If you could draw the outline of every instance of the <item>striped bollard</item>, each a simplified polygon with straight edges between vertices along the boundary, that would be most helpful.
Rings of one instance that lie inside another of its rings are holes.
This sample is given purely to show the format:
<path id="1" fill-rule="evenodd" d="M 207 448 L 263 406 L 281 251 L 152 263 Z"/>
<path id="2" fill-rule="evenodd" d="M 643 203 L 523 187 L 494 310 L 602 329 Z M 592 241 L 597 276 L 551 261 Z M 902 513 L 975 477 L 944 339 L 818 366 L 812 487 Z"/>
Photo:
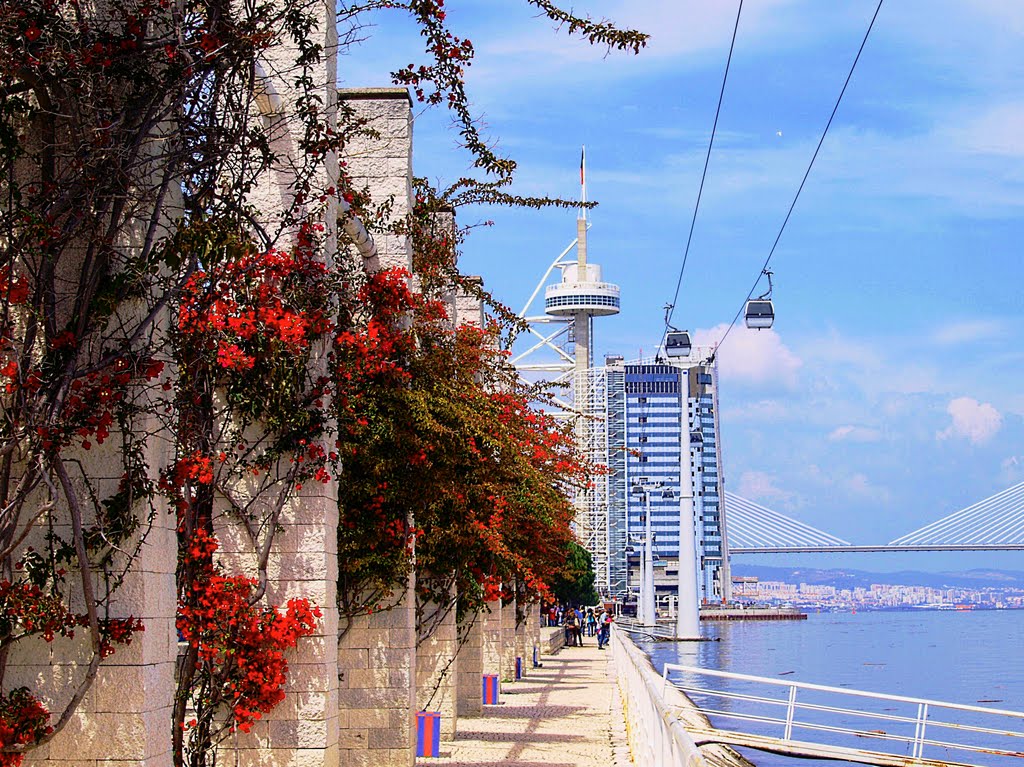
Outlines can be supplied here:
<path id="1" fill-rule="evenodd" d="M 419 711 L 417 715 L 417 757 L 430 757 L 435 758 L 439 757 L 441 711 Z"/>
<path id="2" fill-rule="evenodd" d="M 482 677 L 482 701 L 484 705 L 497 705 L 499 696 L 499 676 L 495 674 L 484 674 Z"/>

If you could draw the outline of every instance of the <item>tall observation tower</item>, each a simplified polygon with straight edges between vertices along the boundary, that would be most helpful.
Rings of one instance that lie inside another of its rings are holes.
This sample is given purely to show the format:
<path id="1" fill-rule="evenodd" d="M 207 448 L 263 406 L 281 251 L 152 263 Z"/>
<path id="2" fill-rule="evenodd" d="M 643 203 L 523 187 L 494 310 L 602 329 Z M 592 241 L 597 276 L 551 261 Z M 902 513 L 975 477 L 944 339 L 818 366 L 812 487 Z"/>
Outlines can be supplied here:
<path id="1" fill-rule="evenodd" d="M 620 308 L 620 290 L 617 285 L 602 281 L 602 269 L 600 265 L 588 262 L 587 251 L 587 236 L 588 222 L 585 209 L 581 209 L 577 219 L 576 262 L 566 264 L 562 269 L 561 282 L 547 286 L 545 290 L 545 313 L 553 317 L 568 318 L 570 323 L 570 341 L 574 343 L 574 360 L 573 373 L 578 375 L 592 368 L 593 346 L 592 342 L 593 317 L 619 314 Z M 584 185 L 582 201 L 586 202 Z"/>
<path id="2" fill-rule="evenodd" d="M 566 393 L 557 399 L 567 418 L 572 418 L 579 447 L 594 464 L 608 466 L 608 447 L 602 418 L 606 412 L 605 377 L 593 370 L 593 317 L 619 314 L 620 308 L 620 290 L 617 285 L 602 281 L 602 267 L 588 260 L 587 239 L 589 224 L 586 209 L 581 207 L 577 220 L 577 237 L 549 266 L 520 315 L 527 324 L 534 344 L 512 360 L 523 377 L 569 385 Z M 609 575 L 607 477 L 596 477 L 593 487 L 578 492 L 575 498 L 577 536 L 593 557 L 598 590 L 607 590 Z M 530 307 L 544 288 L 544 316 L 530 316 Z M 585 149 L 580 166 L 581 201 L 586 204 Z M 547 286 L 548 279 L 557 268 L 561 273 L 561 280 Z M 574 247 L 577 259 L 570 259 Z"/>

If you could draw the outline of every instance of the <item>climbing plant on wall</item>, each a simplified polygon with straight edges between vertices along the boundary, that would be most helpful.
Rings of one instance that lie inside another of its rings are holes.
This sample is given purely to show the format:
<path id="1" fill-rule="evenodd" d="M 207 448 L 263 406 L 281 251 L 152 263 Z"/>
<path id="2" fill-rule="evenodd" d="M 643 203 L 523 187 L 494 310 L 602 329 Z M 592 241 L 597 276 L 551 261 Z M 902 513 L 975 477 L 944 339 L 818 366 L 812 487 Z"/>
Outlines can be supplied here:
<path id="1" fill-rule="evenodd" d="M 473 46 L 450 32 L 441 0 L 341 4 L 332 20 L 321 3 L 292 0 L 250 5 L 210 0 L 113 0 L 97 5 L 71 0 L 0 0 L 0 763 L 12 765 L 67 726 L 89 691 L 103 660 L 139 638 L 143 622 L 119 601 L 157 522 L 177 529 L 178 626 L 184 650 L 169 737 L 176 765 L 212 764 L 219 739 L 250 726 L 282 699 L 289 650 L 316 628 L 318 606 L 298 598 L 279 606 L 268 602 L 268 567 L 282 510 L 304 485 L 340 481 L 346 610 L 371 609 L 408 571 L 416 537 L 425 563 L 458 579 L 463 592 L 485 601 L 512 577 L 541 588 L 549 569 L 547 542 L 565 538 L 567 509 L 550 487 L 567 448 L 555 426 L 526 408 L 526 395 L 502 384 L 495 331 L 449 328 L 441 314 L 439 281 L 413 294 L 401 273 L 363 275 L 325 249 L 317 223 L 343 199 L 382 232 L 388 206 L 327 171 L 348 136 L 366 129 L 348 115 L 327 110 L 329 44 L 334 21 L 357 29 L 368 11 L 404 12 L 423 33 L 427 63 L 395 72 L 422 100 L 451 108 L 483 179 L 458 181 L 449 200 L 506 202 L 514 163 L 495 154 L 476 129 L 462 80 Z M 636 50 L 644 37 L 569 14 L 544 0 L 527 0 L 547 16 L 600 45 Z M 393 461 L 354 481 L 358 470 L 407 435 L 408 478 Z M 289 177 L 271 211 L 253 204 L 258 191 Z M 466 401 L 452 400 L 453 381 L 480 381 Z M 411 527 L 398 508 L 415 500 L 424 526 Z M 273 103 L 274 82 L 288 84 L 287 115 Z M 221 525 L 234 532 L 230 558 L 217 535 Z M 231 557 L 245 558 L 255 575 L 240 575 Z M 461 499 L 452 484 L 469 468 Z"/>

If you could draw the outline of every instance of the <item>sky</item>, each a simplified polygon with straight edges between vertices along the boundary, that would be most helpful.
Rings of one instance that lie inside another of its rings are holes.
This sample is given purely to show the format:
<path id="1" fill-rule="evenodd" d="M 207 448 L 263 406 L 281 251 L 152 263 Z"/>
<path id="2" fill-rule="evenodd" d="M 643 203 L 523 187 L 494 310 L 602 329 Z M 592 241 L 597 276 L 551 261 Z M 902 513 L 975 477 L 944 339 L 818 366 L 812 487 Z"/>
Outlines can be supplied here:
<path id="1" fill-rule="evenodd" d="M 767 332 L 735 327 L 719 351 L 721 425 L 726 489 L 857 544 L 884 543 L 1024 480 L 1024 256 L 1024 4 L 987 0 L 886 0 L 813 169 L 772 260 L 776 324 Z M 452 30 L 472 40 L 478 54 L 467 74 L 467 91 L 487 137 L 519 162 L 514 192 L 578 198 L 580 146 L 586 144 L 588 196 L 600 204 L 590 215 L 589 255 L 622 290 L 622 314 L 595 321 L 595 355 L 651 353 L 679 274 L 738 4 L 689 0 L 577 0 L 572 7 L 652 34 L 641 55 L 610 53 L 570 37 L 521 0 L 449 0 L 445 5 Z M 705 343 L 720 339 L 761 271 L 875 9 L 876 0 L 746 0 L 674 323 Z M 576 237 L 574 211 L 461 209 L 459 224 L 494 223 L 473 230 L 463 247 L 462 271 L 481 275 L 495 296 L 519 311 L 552 259 Z M 408 19 L 391 11 L 377 15 L 339 62 L 341 86 L 390 85 L 389 71 L 423 59 L 421 39 Z M 1024 569 L 1024 553 L 1006 552 L 747 556 L 736 563 L 893 570 Z M 414 172 L 444 184 L 472 171 L 448 113 L 415 107 Z"/>

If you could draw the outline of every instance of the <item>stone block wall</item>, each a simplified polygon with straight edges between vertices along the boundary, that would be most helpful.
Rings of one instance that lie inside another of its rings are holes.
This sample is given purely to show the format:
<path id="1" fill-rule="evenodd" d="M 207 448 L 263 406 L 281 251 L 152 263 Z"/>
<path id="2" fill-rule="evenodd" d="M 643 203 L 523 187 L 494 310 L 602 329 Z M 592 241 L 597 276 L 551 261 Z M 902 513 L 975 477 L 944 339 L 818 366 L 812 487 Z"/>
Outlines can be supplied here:
<path id="1" fill-rule="evenodd" d="M 517 650 L 516 643 L 516 603 L 514 599 L 501 606 L 502 639 L 501 654 L 501 681 L 513 681 L 515 677 L 515 659 Z"/>
<path id="2" fill-rule="evenodd" d="M 337 653 L 339 684 L 339 739 L 340 763 L 346 767 L 407 767 L 413 763 L 416 660 L 415 603 L 411 588 L 406 587 L 397 606 L 368 615 L 354 617 L 338 645 Z"/>
<path id="3" fill-rule="evenodd" d="M 528 671 L 532 654 L 530 627 L 516 627 L 516 604 L 492 603 L 489 609 L 457 626 L 452 610 L 417 647 L 414 582 L 406 586 L 396 607 L 342 622 L 336 608 L 337 558 L 337 487 L 310 483 L 285 506 L 269 567 L 268 603 L 282 606 L 292 597 L 306 597 L 324 613 L 315 636 L 303 640 L 287 655 L 290 669 L 284 702 L 247 732 L 226 739 L 218 759 L 242 767 L 412 767 L 415 750 L 415 712 L 422 708 L 442 711 L 442 738 L 454 737 L 459 716 L 481 715 L 481 674 L 494 672 L 506 681 L 514 679 L 515 657 L 521 656 Z M 173 514 L 161 510 L 115 602 L 116 614 L 141 616 L 147 629 L 101 666 L 95 683 L 66 729 L 49 745 L 29 754 L 27 764 L 51 763 L 60 767 L 168 767 L 171 763 L 171 716 L 177 655 L 175 578 L 177 539 Z M 411 102 L 404 88 L 342 90 L 336 95 L 382 134 L 382 140 L 357 138 L 346 147 L 345 162 L 355 185 L 372 187 L 376 203 L 393 196 L 392 217 L 403 218 L 411 207 Z M 275 98 L 264 99 L 275 148 L 295 149 L 284 116 L 293 95 L 270 67 L 263 85 Z M 221 546 L 218 556 L 233 571 L 254 572 L 251 542 L 237 525 L 224 515 L 215 522 Z M 52 696 L 66 694 L 82 669 L 55 668 L 43 659 L 22 658 L 16 653 L 9 658 L 10 679 L 36 680 L 43 668 L 53 679 Z M 411 247 L 406 236 L 383 235 L 376 242 L 381 266 L 411 269 Z M 486 320 L 479 297 L 467 294 L 453 295 L 455 322 L 482 326 Z M 253 203 L 271 213 L 282 205 L 288 178 L 281 174 L 276 185 L 260 185 L 253 191 Z M 153 466 L 167 466 L 172 448 L 156 438 L 149 444 Z M 327 247 L 333 248 L 335 209 L 327 208 Z M 333 23 L 324 32 L 333 67 Z M 330 107 L 335 92 L 330 73 L 324 102 Z M 333 10 L 324 4 L 325 18 L 333 18 Z M 284 246 L 290 233 L 281 231 Z"/>
<path id="4" fill-rule="evenodd" d="M 482 715 L 482 676 L 484 672 L 483 651 L 484 614 L 475 614 L 465 618 L 458 626 L 458 640 L 460 644 L 457 665 L 457 715 L 464 717 L 473 717 Z"/>
<path id="5" fill-rule="evenodd" d="M 421 711 L 439 711 L 441 715 L 441 738 L 452 739 L 456 733 L 458 712 L 457 701 L 459 654 L 455 609 L 453 605 L 430 604 L 423 608 L 422 624 L 430 630 L 429 636 L 420 636 L 416 650 L 416 710 Z"/>
<path id="6" fill-rule="evenodd" d="M 503 626 L 500 601 L 496 601 L 488 604 L 488 608 L 481 613 L 479 619 L 482 623 L 482 641 L 483 673 L 502 675 L 504 654 L 503 647 Z"/>

